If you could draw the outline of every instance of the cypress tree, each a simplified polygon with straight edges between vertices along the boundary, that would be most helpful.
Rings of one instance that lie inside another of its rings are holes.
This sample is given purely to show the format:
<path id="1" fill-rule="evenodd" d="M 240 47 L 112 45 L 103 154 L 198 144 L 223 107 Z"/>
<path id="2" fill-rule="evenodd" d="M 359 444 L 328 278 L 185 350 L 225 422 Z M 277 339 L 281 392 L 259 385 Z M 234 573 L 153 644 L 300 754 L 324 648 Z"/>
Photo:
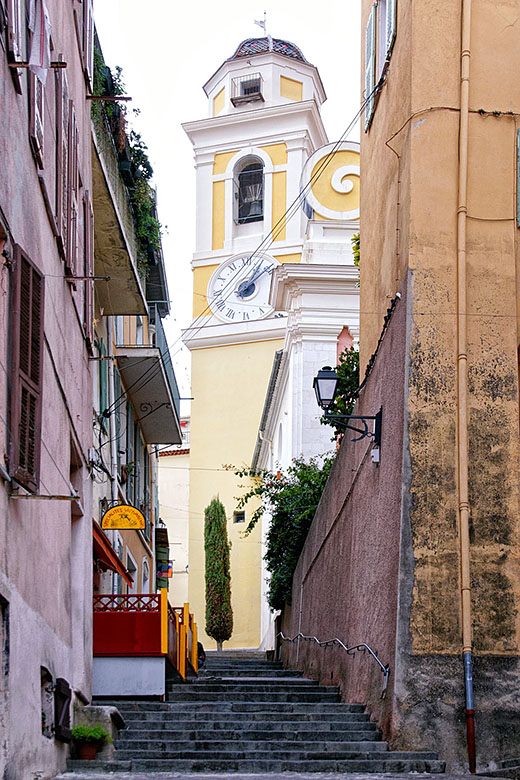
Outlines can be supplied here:
<path id="1" fill-rule="evenodd" d="M 231 637 L 233 626 L 233 616 L 231 604 L 231 585 L 229 552 L 230 544 L 228 540 L 225 510 L 223 505 L 218 498 L 214 498 L 205 510 L 204 542 L 205 552 L 206 617 L 206 633 L 217 641 L 217 650 L 222 650 L 222 642 L 227 640 Z"/>

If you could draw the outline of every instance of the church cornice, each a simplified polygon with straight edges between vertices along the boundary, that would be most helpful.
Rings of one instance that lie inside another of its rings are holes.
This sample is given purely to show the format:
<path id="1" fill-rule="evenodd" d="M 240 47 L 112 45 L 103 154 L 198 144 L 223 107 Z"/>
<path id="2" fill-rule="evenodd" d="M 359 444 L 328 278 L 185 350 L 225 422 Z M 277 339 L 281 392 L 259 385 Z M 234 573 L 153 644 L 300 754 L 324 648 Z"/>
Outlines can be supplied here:
<path id="1" fill-rule="evenodd" d="M 283 340 L 287 322 L 286 317 L 272 317 L 247 323 L 227 324 L 209 324 L 209 318 L 204 322 L 182 331 L 182 340 L 190 351 L 225 346 L 276 340 Z"/>
<path id="2" fill-rule="evenodd" d="M 278 125 L 271 133 L 266 132 L 260 135 L 258 129 L 264 122 L 268 124 L 282 119 L 291 120 L 299 118 L 303 115 L 308 115 L 308 125 L 300 125 L 290 132 L 295 132 L 302 136 L 306 127 L 312 134 L 312 139 L 316 148 L 328 142 L 327 136 L 317 104 L 314 100 L 276 105 L 258 109 L 222 115 L 193 121 L 181 125 L 199 154 L 206 151 L 208 147 L 215 148 L 214 141 L 214 135 L 230 129 L 238 129 L 238 137 L 259 144 L 269 143 L 265 139 L 274 136 L 273 141 L 279 140 L 286 130 Z M 254 138 L 249 138 L 249 126 L 254 127 Z M 225 145 L 220 142 L 218 151 L 225 151 Z M 233 138 L 229 144 L 236 143 Z"/>

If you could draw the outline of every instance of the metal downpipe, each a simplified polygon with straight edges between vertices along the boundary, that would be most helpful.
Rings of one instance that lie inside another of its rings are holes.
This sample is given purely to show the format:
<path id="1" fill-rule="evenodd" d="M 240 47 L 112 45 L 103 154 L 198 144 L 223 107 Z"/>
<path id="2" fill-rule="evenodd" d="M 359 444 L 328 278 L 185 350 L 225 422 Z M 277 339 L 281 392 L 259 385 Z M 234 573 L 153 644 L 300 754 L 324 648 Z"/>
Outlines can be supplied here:
<path id="1" fill-rule="evenodd" d="M 466 251 L 469 113 L 469 98 L 471 43 L 471 0 L 462 0 L 461 32 L 459 166 L 457 220 L 457 384 L 458 399 L 457 412 L 458 446 L 457 458 L 459 495 L 458 516 L 460 555 L 462 637 L 464 668 L 465 708 L 469 769 L 471 773 L 476 773 L 476 762 L 472 660 L 472 622 L 469 521 L 468 452 L 468 427 L 467 338 L 467 272 Z"/>

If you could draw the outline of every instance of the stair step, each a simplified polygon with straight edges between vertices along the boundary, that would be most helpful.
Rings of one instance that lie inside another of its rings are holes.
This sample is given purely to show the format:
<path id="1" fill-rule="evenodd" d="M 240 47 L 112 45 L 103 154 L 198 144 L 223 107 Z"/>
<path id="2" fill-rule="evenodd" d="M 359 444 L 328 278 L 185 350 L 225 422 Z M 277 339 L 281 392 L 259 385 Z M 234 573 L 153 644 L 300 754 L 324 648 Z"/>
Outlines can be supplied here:
<path id="1" fill-rule="evenodd" d="M 320 719 L 327 715 L 336 720 L 363 721 L 369 721 L 369 715 L 361 711 L 348 709 L 348 705 L 339 702 L 327 704 L 321 703 L 283 702 L 259 702 L 255 703 L 241 702 L 216 702 L 194 701 L 190 703 L 182 702 L 148 703 L 138 704 L 135 709 L 121 703 L 114 703 L 120 710 L 126 720 L 134 718 L 143 718 L 148 719 L 157 717 L 162 719 L 175 718 L 184 719 L 191 714 L 195 719 L 208 717 L 225 718 L 241 716 L 245 719 L 266 718 L 277 718 L 281 715 L 311 716 L 311 718 Z"/>
<path id="2" fill-rule="evenodd" d="M 444 762 L 436 760 L 383 760 L 371 761 L 367 760 L 323 759 L 310 760 L 304 762 L 287 760 L 257 759 L 237 759 L 233 760 L 217 759 L 169 759 L 132 760 L 132 770 L 136 772 L 154 771 L 158 772 L 193 771 L 234 771 L 254 773 L 261 772 L 273 773 L 286 772 L 332 772 L 355 773 L 440 773 L 444 771 L 445 766 Z"/>
<path id="3" fill-rule="evenodd" d="M 119 739 L 116 743 L 117 758 L 127 758 L 126 753 L 139 756 L 145 752 L 162 753 L 202 754 L 208 752 L 217 755 L 224 755 L 228 752 L 235 753 L 248 753 L 259 752 L 263 754 L 267 751 L 273 756 L 279 752 L 316 753 L 332 753 L 341 752 L 371 754 L 387 751 L 388 747 L 386 742 L 375 741 L 371 742 L 357 741 L 285 739 L 277 739 L 269 736 L 256 740 L 250 738 L 234 740 L 220 739 L 179 739 L 178 735 L 168 739 L 167 737 L 151 739 L 141 735 L 142 739 Z M 437 758 L 433 753 L 419 758 Z"/>
<path id="4" fill-rule="evenodd" d="M 211 731 L 211 736 L 220 740 L 261 739 L 281 739 L 316 740 L 320 739 L 352 741 L 371 741 L 379 739 L 380 732 L 376 730 L 374 723 L 372 730 L 364 727 L 357 728 L 343 724 L 310 722 L 286 723 L 255 722 L 250 724 L 236 723 L 228 721 L 191 722 L 187 724 L 172 724 L 168 722 L 157 724 L 145 721 L 139 721 L 121 732 L 120 740 L 139 739 L 200 739 L 204 734 L 204 730 Z"/>
<path id="5" fill-rule="evenodd" d="M 200 694 L 186 690 L 184 691 L 167 695 L 168 701 L 188 702 L 198 698 L 198 699 L 210 702 L 247 702 L 251 704 L 258 703 L 276 702 L 283 703 L 322 703 L 327 701 L 332 702 L 339 701 L 339 694 L 335 692 L 330 693 L 312 692 L 268 693 L 258 693 L 252 690 L 206 693 Z"/>

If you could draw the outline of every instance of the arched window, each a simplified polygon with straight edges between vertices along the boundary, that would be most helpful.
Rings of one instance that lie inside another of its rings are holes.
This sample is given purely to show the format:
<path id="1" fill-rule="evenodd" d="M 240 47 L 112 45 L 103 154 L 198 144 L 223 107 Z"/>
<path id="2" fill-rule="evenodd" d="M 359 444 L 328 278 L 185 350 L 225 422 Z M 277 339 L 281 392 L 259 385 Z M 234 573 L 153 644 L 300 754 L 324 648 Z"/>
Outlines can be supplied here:
<path id="1" fill-rule="evenodd" d="M 150 570 L 149 565 L 146 559 L 143 559 L 142 570 L 142 593 L 147 595 L 150 591 Z"/>
<path id="2" fill-rule="evenodd" d="M 241 224 L 263 220 L 264 180 L 263 162 L 255 157 L 249 157 L 239 162 L 235 170 L 236 223 Z"/>

